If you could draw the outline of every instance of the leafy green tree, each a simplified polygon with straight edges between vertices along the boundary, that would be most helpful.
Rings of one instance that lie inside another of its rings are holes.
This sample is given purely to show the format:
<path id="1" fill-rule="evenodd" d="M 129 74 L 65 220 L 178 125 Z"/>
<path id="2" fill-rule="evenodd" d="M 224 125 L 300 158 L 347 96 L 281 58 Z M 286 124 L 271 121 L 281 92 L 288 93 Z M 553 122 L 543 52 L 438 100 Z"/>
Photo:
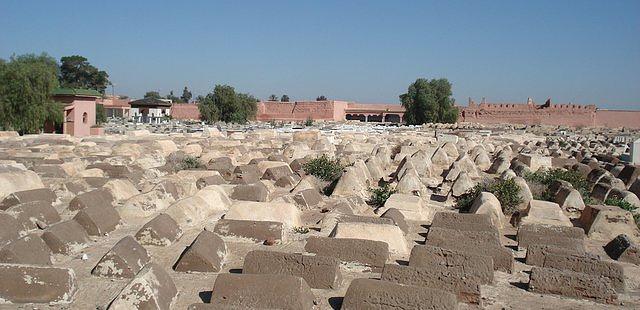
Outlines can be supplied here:
<path id="1" fill-rule="evenodd" d="M 278 101 L 278 99 L 277 95 L 273 94 L 271 95 L 270 95 L 268 100 L 271 101 Z"/>
<path id="2" fill-rule="evenodd" d="M 100 125 L 107 122 L 107 119 L 104 107 L 102 104 L 96 104 L 96 124 L 99 125 Z"/>
<path id="3" fill-rule="evenodd" d="M 401 102 L 406 111 L 405 116 L 406 123 L 412 125 L 418 125 L 426 123 L 453 123 L 457 121 L 458 114 L 458 110 L 454 105 L 454 99 L 452 98 L 451 83 L 446 79 L 434 79 L 430 80 L 422 78 L 419 78 L 408 87 L 407 93 L 400 95 Z"/>
<path id="4" fill-rule="evenodd" d="M 182 102 L 181 98 L 176 97 L 173 92 L 173 90 L 171 90 L 169 94 L 166 96 L 164 97 L 167 99 L 172 100 L 172 102 L 176 103 L 180 103 Z"/>
<path id="5" fill-rule="evenodd" d="M 89 63 L 86 57 L 76 55 L 71 56 L 66 56 L 61 58 L 60 73 L 59 79 L 62 87 L 93 89 L 98 91 L 103 94 L 104 94 L 108 85 L 110 85 L 109 76 L 105 71 L 100 70 Z"/>
<path id="6" fill-rule="evenodd" d="M 220 120 L 220 113 L 217 107 L 214 102 L 213 94 L 211 93 L 205 96 L 199 96 L 197 102 L 198 100 L 198 107 L 201 117 L 201 119 L 207 122 L 211 123 Z"/>
<path id="7" fill-rule="evenodd" d="M 282 102 L 289 102 L 290 100 L 289 96 L 285 94 L 280 98 L 281 103 Z"/>
<path id="8" fill-rule="evenodd" d="M 258 100 L 250 94 L 240 93 L 236 93 L 233 87 L 226 85 L 215 85 L 213 93 L 208 94 L 199 101 L 199 110 L 203 120 L 210 122 L 220 121 L 238 123 L 244 123 L 249 119 L 254 119 L 257 112 L 257 104 Z"/>
<path id="9" fill-rule="evenodd" d="M 20 134 L 31 133 L 38 133 L 47 121 L 59 124 L 64 121 L 63 105 L 54 102 L 51 98 L 51 93 L 59 84 L 57 73 L 58 67 L 55 59 L 44 53 L 40 55 L 28 54 L 11 57 L 7 63 L 3 61 L 0 65 L 0 127 L 6 130 L 17 130 Z"/>
<path id="10" fill-rule="evenodd" d="M 149 91 L 145 93 L 144 97 L 145 99 L 147 98 L 160 99 L 162 98 L 159 93 L 160 92 L 154 91 Z"/>
<path id="11" fill-rule="evenodd" d="M 183 92 L 181 98 L 183 102 L 188 103 L 189 103 L 192 97 L 192 93 L 190 92 L 186 86 L 185 86 L 183 90 Z"/>
<path id="12" fill-rule="evenodd" d="M 316 100 L 317 101 L 325 101 L 328 99 L 323 95 L 321 95 L 317 97 Z"/>

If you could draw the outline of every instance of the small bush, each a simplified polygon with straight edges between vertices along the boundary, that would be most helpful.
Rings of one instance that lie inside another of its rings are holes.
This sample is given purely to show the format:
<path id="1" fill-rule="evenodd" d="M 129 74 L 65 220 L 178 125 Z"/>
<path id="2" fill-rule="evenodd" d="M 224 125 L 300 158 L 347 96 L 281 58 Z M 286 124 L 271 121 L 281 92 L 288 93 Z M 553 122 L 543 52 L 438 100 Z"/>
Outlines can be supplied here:
<path id="1" fill-rule="evenodd" d="M 396 190 L 391 188 L 388 183 L 384 183 L 382 186 L 375 188 L 369 188 L 370 196 L 369 200 L 367 202 L 368 204 L 377 207 L 382 207 L 386 202 L 390 196 L 396 192 Z"/>
<path id="2" fill-rule="evenodd" d="M 456 199 L 457 208 L 461 210 L 466 211 L 470 209 L 475 199 L 481 192 L 486 190 L 486 184 L 482 183 L 478 183 L 471 189 Z"/>
<path id="3" fill-rule="evenodd" d="M 605 200 L 605 205 L 613 206 L 617 206 L 627 211 L 632 211 L 636 209 L 636 207 L 630 203 L 622 199 L 616 198 L 609 198 Z"/>
<path id="4" fill-rule="evenodd" d="M 297 227 L 293 227 L 293 232 L 296 233 L 301 234 L 305 234 L 309 233 L 310 230 L 308 228 L 304 227 L 299 227 L 295 226 Z"/>
<path id="5" fill-rule="evenodd" d="M 308 117 L 305 122 L 304 125 L 308 127 L 311 126 L 313 126 L 314 121 L 313 120 L 311 117 Z"/>
<path id="6" fill-rule="evenodd" d="M 191 156 L 185 156 L 179 165 L 180 170 L 189 170 L 198 169 L 202 167 L 203 166 L 199 159 L 195 157 Z"/>
<path id="7" fill-rule="evenodd" d="M 525 180 L 532 183 L 536 183 L 544 185 L 547 188 L 539 195 L 535 195 L 533 199 L 541 200 L 552 201 L 555 199 L 548 190 L 548 187 L 555 181 L 560 180 L 568 182 L 580 193 L 585 204 L 592 204 L 593 202 L 589 194 L 589 184 L 585 177 L 582 176 L 579 172 L 575 171 L 559 169 L 551 169 L 549 170 L 539 171 L 532 173 L 528 173 L 524 175 Z"/>
<path id="8" fill-rule="evenodd" d="M 586 189 L 578 189 L 579 192 L 582 197 L 584 204 L 587 205 L 595 204 L 596 203 L 594 199 L 591 197 L 589 192 L 588 189 L 584 188 Z"/>
<path id="9" fill-rule="evenodd" d="M 634 219 L 638 228 L 640 229 L 640 213 L 636 214 L 634 214 Z"/>
<path id="10" fill-rule="evenodd" d="M 514 179 L 500 180 L 502 179 L 491 182 L 478 184 L 471 189 L 456 200 L 457 207 L 463 210 L 468 210 L 472 205 L 476 197 L 482 192 L 488 192 L 493 194 L 500 201 L 503 213 L 507 215 L 513 215 L 517 210 L 517 205 L 523 202 L 523 198 L 519 195 L 520 189 Z"/>
<path id="11" fill-rule="evenodd" d="M 549 186 L 554 181 L 558 180 L 562 180 L 571 183 L 574 188 L 578 190 L 583 189 L 588 189 L 589 185 L 588 182 L 579 172 L 575 171 L 559 169 L 551 169 L 549 170 L 539 171 L 532 173 L 528 173 L 523 177 L 528 181 L 533 182 L 537 182 L 544 185 Z"/>
<path id="12" fill-rule="evenodd" d="M 519 195 L 520 189 L 516 182 L 512 178 L 507 180 L 501 180 L 492 183 L 488 186 L 487 191 L 493 193 L 500 202 L 502 206 L 503 212 L 507 215 L 511 215 L 517 211 L 517 205 L 523 202 L 523 198 Z"/>
<path id="13" fill-rule="evenodd" d="M 332 160 L 324 154 L 321 156 L 313 159 L 304 164 L 303 168 L 306 173 L 314 176 L 320 179 L 325 181 L 332 182 L 340 178 L 343 172 L 344 166 L 340 163 L 339 159 Z"/>

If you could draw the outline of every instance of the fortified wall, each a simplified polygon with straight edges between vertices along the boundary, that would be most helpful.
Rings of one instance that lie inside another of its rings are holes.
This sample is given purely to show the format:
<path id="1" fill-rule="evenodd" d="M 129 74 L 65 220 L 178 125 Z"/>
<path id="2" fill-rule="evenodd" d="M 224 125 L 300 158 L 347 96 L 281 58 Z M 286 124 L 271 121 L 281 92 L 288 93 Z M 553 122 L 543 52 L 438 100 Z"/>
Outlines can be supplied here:
<path id="1" fill-rule="evenodd" d="M 478 105 L 470 99 L 467 107 L 460 107 L 459 122 L 468 122 L 488 124 L 497 124 L 502 123 L 532 125 L 546 125 L 580 127 L 594 126 L 615 127 L 640 128 L 640 111 L 622 110 L 598 110 L 595 105 L 551 104 L 549 99 L 544 105 L 537 105 L 530 98 L 526 104 L 495 104 L 482 102 Z"/>
<path id="2" fill-rule="evenodd" d="M 548 100 L 545 104 L 537 105 L 530 99 L 525 103 L 503 103 L 499 104 L 482 102 L 478 105 L 470 99 L 467 107 L 460 106 L 459 122 L 469 122 L 487 124 L 498 124 L 503 123 L 531 125 L 546 125 L 580 127 L 594 126 L 611 127 L 623 127 L 640 129 L 640 111 L 624 110 L 602 110 L 593 105 L 553 104 Z M 261 121 L 290 121 L 299 122 L 308 119 L 330 121 L 359 120 L 365 122 L 402 122 L 404 118 L 404 108 L 398 104 L 365 104 L 343 101 L 304 101 L 288 102 L 266 101 L 259 102 L 256 120 Z M 171 115 L 176 119 L 200 119 L 197 104 L 174 104 L 171 109 Z"/>

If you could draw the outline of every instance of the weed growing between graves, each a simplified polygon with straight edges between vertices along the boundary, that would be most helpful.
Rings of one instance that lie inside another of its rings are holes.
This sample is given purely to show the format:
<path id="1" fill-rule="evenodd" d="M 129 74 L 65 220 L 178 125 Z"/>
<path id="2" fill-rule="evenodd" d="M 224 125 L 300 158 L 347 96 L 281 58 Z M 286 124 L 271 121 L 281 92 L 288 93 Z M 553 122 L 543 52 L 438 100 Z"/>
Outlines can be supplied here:
<path id="1" fill-rule="evenodd" d="M 321 156 L 313 159 L 304 164 L 303 168 L 306 173 L 314 176 L 320 179 L 325 181 L 332 182 L 340 178 L 343 172 L 344 166 L 340 162 L 338 158 L 333 160 L 329 158 L 324 154 Z"/>
<path id="2" fill-rule="evenodd" d="M 617 206 L 627 211 L 632 211 L 636 209 L 636 206 L 635 206 L 628 202 L 622 199 L 618 198 L 609 198 L 605 200 L 605 205 L 613 206 Z"/>
<path id="3" fill-rule="evenodd" d="M 457 207 L 461 210 L 465 211 L 470 209 L 475 199 L 482 192 L 488 192 L 493 194 L 500 201 L 503 213 L 507 215 L 511 215 L 517 211 L 517 205 L 521 203 L 523 200 L 519 193 L 520 189 L 516 182 L 512 179 L 502 180 L 501 179 L 486 183 L 479 183 L 466 193 L 456 199 Z"/>
<path id="4" fill-rule="evenodd" d="M 524 174 L 524 179 L 528 182 L 542 184 L 546 189 L 539 195 L 534 195 L 536 200 L 554 201 L 554 197 L 549 191 L 549 187 L 554 181 L 561 180 L 569 183 L 580 193 L 585 204 L 592 204 L 593 202 L 589 194 L 589 184 L 585 177 L 576 171 L 566 170 L 557 168 L 555 169 L 551 169 Z"/>
<path id="5" fill-rule="evenodd" d="M 309 233 L 310 230 L 308 228 L 304 227 L 299 227 L 295 226 L 297 227 L 293 227 L 293 232 L 296 233 L 301 234 L 305 234 Z"/>
<path id="6" fill-rule="evenodd" d="M 189 170 L 198 169 L 202 167 L 203 167 L 203 165 L 199 159 L 195 157 L 191 156 L 185 156 L 179 165 L 180 170 Z"/>
<path id="7" fill-rule="evenodd" d="M 304 125 L 307 127 L 313 126 L 314 122 L 312 118 L 310 117 L 308 117 L 305 121 Z"/>
<path id="8" fill-rule="evenodd" d="M 461 210 L 466 211 L 470 209 L 476 197 L 485 189 L 486 185 L 482 183 L 478 183 L 471 189 L 456 199 L 456 204 L 457 208 Z"/>
<path id="9" fill-rule="evenodd" d="M 368 190 L 370 194 L 369 200 L 367 202 L 369 205 L 377 207 L 382 207 L 386 202 L 390 196 L 396 192 L 396 190 L 391 188 L 388 183 L 383 183 L 380 187 L 374 188 L 369 188 Z"/>

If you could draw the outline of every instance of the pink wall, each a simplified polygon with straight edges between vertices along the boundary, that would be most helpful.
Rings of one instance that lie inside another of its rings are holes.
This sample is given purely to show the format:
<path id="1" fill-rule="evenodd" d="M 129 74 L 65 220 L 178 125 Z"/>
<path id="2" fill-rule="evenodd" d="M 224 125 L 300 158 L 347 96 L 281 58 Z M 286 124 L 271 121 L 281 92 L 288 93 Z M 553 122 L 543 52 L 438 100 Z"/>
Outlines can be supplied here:
<path id="1" fill-rule="evenodd" d="M 334 106 L 333 101 L 307 101 L 283 103 L 279 102 L 268 102 L 259 102 L 258 107 L 257 120 L 262 121 L 278 120 L 293 121 L 303 121 L 309 118 L 316 120 L 334 120 Z M 342 106 L 342 104 L 337 105 Z"/>
<path id="2" fill-rule="evenodd" d="M 96 121 L 95 106 L 95 101 L 85 100 L 77 100 L 72 101 L 71 105 L 65 108 L 66 117 L 65 128 L 65 133 L 68 133 L 74 136 L 87 136 L 91 135 L 91 126 L 95 125 Z M 86 117 L 83 116 L 86 112 Z"/>
<path id="3" fill-rule="evenodd" d="M 578 127 L 598 126 L 640 128 L 640 111 L 604 110 L 598 110 L 595 105 L 555 104 L 545 107 L 532 102 L 523 104 L 506 103 L 500 104 L 483 103 L 479 104 L 472 103 L 467 107 L 460 107 L 459 122 L 469 122 L 489 124 L 507 124 L 546 125 Z M 258 111 L 257 120 L 262 121 L 279 120 L 302 121 L 310 117 L 316 120 L 328 120 L 341 121 L 345 119 L 345 115 L 350 113 L 359 114 L 395 113 L 402 115 L 405 110 L 399 105 L 360 104 L 342 101 L 326 101 L 322 102 L 312 101 L 284 103 L 267 101 L 258 103 Z"/>
<path id="4" fill-rule="evenodd" d="M 170 114 L 173 119 L 184 120 L 200 120 L 200 115 L 199 110 L 197 104 L 172 104 Z"/>
<path id="5" fill-rule="evenodd" d="M 596 110 L 596 119 L 595 126 L 614 127 L 623 127 L 640 129 L 640 111 L 624 110 Z"/>

